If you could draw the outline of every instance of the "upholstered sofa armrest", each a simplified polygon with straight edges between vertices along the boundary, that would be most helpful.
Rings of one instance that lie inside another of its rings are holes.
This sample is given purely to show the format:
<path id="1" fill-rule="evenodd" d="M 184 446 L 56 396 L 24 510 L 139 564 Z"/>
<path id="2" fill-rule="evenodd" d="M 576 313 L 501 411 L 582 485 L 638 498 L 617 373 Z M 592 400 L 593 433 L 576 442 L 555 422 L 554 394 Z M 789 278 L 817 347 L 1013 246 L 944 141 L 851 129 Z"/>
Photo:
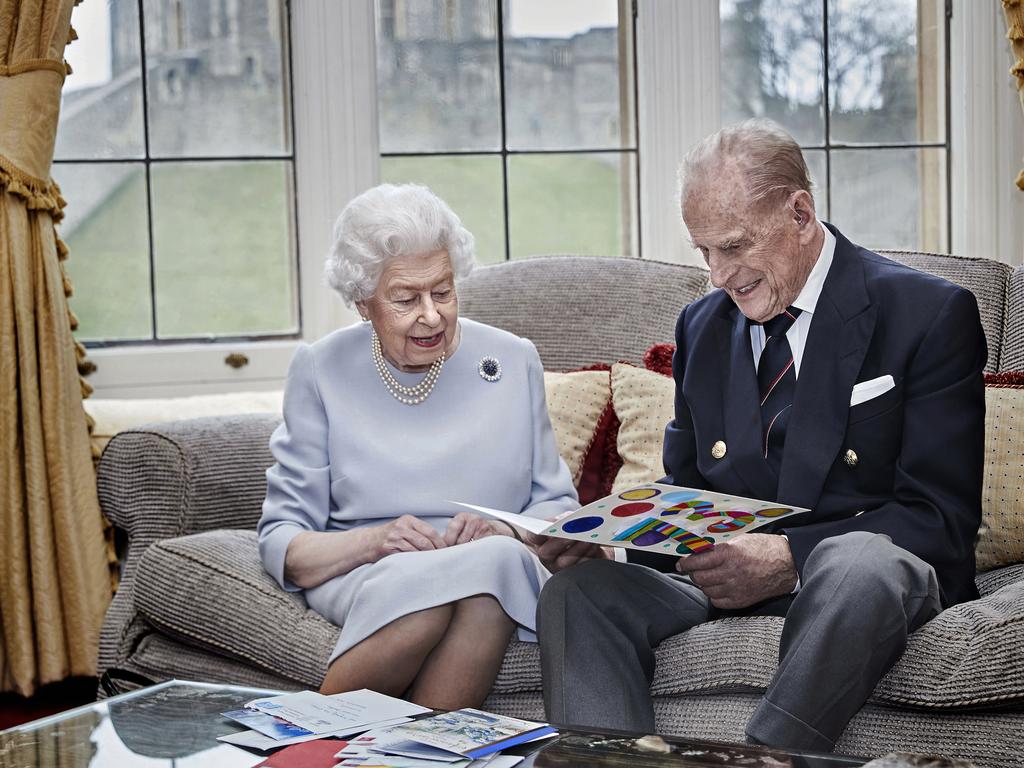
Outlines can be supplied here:
<path id="1" fill-rule="evenodd" d="M 101 506 L 109 521 L 127 533 L 128 543 L 120 587 L 108 609 L 100 635 L 98 672 L 114 667 L 132 669 L 131 658 L 137 644 L 152 631 L 135 606 L 135 577 L 142 556 L 153 543 L 179 536 L 216 529 L 255 529 L 265 492 L 265 471 L 272 463 L 268 439 L 281 418 L 275 414 L 248 414 L 203 418 L 148 425 L 120 432 L 107 444 L 100 461 L 97 478 Z M 134 669 L 150 676 L 151 670 Z"/>
<path id="2" fill-rule="evenodd" d="M 270 435 L 281 419 L 274 414 L 247 414 L 194 419 L 144 426 L 119 433 L 109 442 L 100 460 L 97 479 L 101 507 L 109 520 L 128 535 L 126 570 L 130 569 L 151 543 L 172 537 L 223 528 L 255 529 L 265 493 L 265 470 L 273 463 L 268 445 Z"/>

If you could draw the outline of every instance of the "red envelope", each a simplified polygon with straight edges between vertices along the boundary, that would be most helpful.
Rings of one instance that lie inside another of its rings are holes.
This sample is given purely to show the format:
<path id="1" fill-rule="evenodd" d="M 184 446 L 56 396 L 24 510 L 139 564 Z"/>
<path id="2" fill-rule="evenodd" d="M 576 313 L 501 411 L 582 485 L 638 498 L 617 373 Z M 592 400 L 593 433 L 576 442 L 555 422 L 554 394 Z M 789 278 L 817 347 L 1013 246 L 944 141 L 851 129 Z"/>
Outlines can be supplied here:
<path id="1" fill-rule="evenodd" d="M 348 742 L 336 739 L 325 738 L 287 746 L 260 763 L 253 768 L 333 768 L 339 760 L 333 756 L 346 746 Z"/>

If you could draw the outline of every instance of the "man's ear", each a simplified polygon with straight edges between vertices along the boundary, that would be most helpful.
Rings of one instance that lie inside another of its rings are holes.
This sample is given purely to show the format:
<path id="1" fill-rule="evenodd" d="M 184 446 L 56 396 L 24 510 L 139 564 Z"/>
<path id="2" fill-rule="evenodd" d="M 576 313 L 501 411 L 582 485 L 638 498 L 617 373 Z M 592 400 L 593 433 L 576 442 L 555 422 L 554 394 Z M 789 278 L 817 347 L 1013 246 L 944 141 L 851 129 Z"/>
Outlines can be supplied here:
<path id="1" fill-rule="evenodd" d="M 812 240 L 816 232 L 816 218 L 813 199 L 807 191 L 801 189 L 790 196 L 789 207 L 800 234 L 801 240 Z"/>

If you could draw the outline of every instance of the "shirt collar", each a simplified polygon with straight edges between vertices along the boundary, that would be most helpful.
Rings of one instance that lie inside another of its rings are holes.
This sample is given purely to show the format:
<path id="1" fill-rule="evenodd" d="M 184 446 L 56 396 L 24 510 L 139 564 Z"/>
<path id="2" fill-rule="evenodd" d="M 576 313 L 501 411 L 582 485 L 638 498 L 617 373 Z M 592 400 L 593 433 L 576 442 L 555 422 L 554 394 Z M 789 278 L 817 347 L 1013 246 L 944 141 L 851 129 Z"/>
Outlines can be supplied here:
<path id="1" fill-rule="evenodd" d="M 824 233 L 824 239 L 821 250 L 814 265 L 799 295 L 792 305 L 805 313 L 813 314 L 834 256 L 836 240 L 833 234 L 819 220 L 818 223 Z"/>

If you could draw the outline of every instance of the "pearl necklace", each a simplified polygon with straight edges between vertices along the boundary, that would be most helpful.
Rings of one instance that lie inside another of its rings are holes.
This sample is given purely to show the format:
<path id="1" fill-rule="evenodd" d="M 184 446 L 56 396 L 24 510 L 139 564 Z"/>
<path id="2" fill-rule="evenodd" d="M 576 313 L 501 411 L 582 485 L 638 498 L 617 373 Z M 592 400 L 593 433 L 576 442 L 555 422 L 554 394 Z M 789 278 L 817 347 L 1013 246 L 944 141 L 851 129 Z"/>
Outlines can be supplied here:
<path id="1" fill-rule="evenodd" d="M 438 359 L 433 362 L 422 380 L 414 386 L 410 387 L 403 385 L 396 379 L 388 368 L 383 355 L 382 346 L 376 332 L 372 330 L 371 344 L 372 354 L 379 376 L 391 395 L 396 399 L 407 405 L 416 405 L 421 403 L 429 397 L 435 386 L 445 360 L 444 352 Z"/>

